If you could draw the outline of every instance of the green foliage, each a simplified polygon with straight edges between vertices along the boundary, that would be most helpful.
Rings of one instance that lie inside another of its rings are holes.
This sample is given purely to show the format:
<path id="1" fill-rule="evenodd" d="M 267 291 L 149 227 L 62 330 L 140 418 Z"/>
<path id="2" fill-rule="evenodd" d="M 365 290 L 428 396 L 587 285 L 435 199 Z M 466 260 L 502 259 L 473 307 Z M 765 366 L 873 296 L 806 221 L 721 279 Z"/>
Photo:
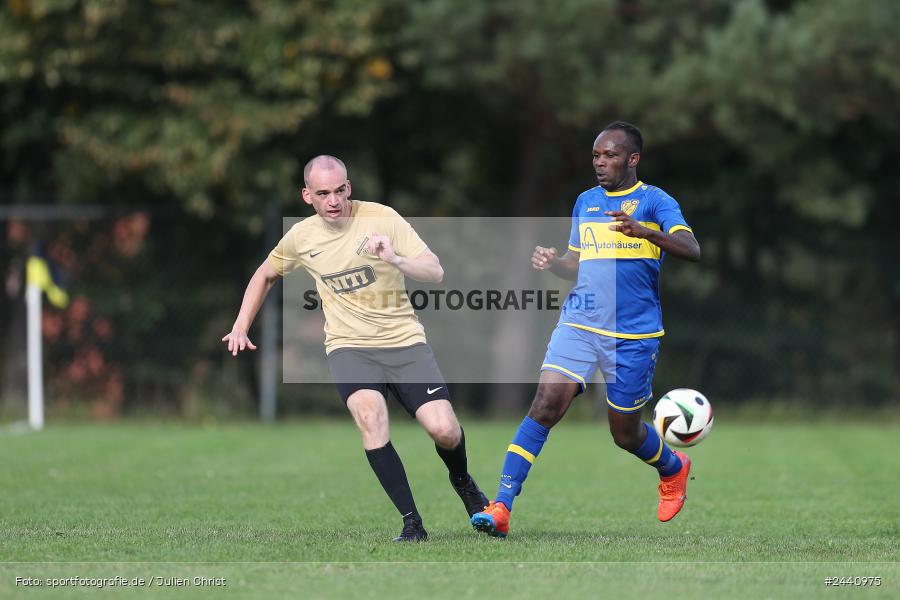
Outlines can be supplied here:
<path id="1" fill-rule="evenodd" d="M 662 280 L 669 334 L 659 371 L 659 388 L 691 385 L 728 398 L 771 395 L 880 401 L 900 395 L 895 373 L 900 360 L 900 255 L 890 229 L 900 216 L 897 202 L 900 125 L 894 114 L 900 87 L 900 4 L 893 0 L 695 1 L 682 0 L 466 2 L 461 0 L 377 1 L 142 2 L 10 0 L 0 12 L 0 187 L 5 199 L 176 206 L 200 220 L 225 222 L 204 232 L 203 248 L 190 247 L 191 235 L 179 235 L 176 255 L 192 253 L 217 281 L 189 277 L 210 323 L 227 323 L 245 273 L 218 265 L 226 247 L 233 262 L 249 269 L 263 256 L 256 240 L 262 232 L 261 204 L 275 198 L 294 215 L 302 163 L 317 152 L 337 153 L 350 161 L 357 197 L 390 202 L 407 215 L 566 215 L 577 192 L 594 185 L 589 166 L 590 143 L 603 124 L 622 117 L 641 125 L 647 141 L 639 175 L 678 197 L 705 250 L 700 267 L 667 261 Z M 197 350 L 209 359 L 214 349 L 201 344 Z M 191 294 L 180 302 L 200 306 Z"/>
<path id="2" fill-rule="evenodd" d="M 383 57 L 383 44 L 375 30 L 384 7 L 360 1 L 335 2 L 326 11 L 319 2 L 25 2 L 13 2 L 0 18 L 0 82 L 6 97 L 4 116 L 12 118 L 37 106 L 40 113 L 4 134 L 5 149 L 14 152 L 39 118 L 41 143 L 50 153 L 54 188 L 65 200 L 76 201 L 137 187 L 145 197 L 176 198 L 188 211 L 209 216 L 216 207 L 244 207 L 260 194 L 270 196 L 296 186 L 299 158 L 292 153 L 301 126 L 325 111 L 338 115 L 366 115 L 376 101 L 391 92 L 390 66 Z"/>

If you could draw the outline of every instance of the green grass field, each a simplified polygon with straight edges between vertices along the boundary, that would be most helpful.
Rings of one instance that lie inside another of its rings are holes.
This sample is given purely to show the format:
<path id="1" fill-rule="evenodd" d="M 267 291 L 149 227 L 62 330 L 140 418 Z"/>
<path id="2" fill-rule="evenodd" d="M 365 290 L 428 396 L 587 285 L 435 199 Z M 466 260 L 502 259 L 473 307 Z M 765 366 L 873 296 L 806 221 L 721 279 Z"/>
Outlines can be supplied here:
<path id="1" fill-rule="evenodd" d="M 684 511 L 670 524 L 656 522 L 656 472 L 614 446 L 604 424 L 564 423 L 554 430 L 514 508 L 511 537 L 501 541 L 473 533 L 431 444 L 422 430 L 397 418 L 392 436 L 404 462 L 431 540 L 425 544 L 397 545 L 388 540 L 399 531 L 401 521 L 371 473 L 349 419 L 263 427 L 257 425 L 200 427 L 130 424 L 103 426 L 52 426 L 40 434 L 0 434 L 0 597 L 90 597 L 98 592 L 90 587 L 50 588 L 46 578 L 86 577 L 225 578 L 227 587 L 116 588 L 116 594 L 148 596 L 166 590 L 186 597 L 269 597 L 290 593 L 303 597 L 486 598 L 501 592 L 508 598 L 647 597 L 653 594 L 700 594 L 704 597 L 898 597 L 900 590 L 900 457 L 895 448 L 900 432 L 896 425 L 762 425 L 719 423 L 706 442 L 690 451 L 695 464 Z M 491 496 L 506 447 L 516 424 L 466 421 L 471 471 Z M 825 577 L 881 576 L 881 587 L 825 587 Z M 16 577 L 42 578 L 43 587 L 16 585 Z"/>

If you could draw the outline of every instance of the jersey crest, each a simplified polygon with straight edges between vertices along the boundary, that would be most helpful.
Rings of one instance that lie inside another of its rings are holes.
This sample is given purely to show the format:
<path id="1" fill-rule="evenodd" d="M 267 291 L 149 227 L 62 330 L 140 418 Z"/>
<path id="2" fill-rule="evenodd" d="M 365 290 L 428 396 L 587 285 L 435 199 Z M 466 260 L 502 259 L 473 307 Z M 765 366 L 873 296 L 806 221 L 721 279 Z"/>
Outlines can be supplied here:
<path id="1" fill-rule="evenodd" d="M 363 236 L 358 245 L 356 249 L 356 254 L 362 256 L 367 250 L 369 240 L 369 236 Z"/>
<path id="2" fill-rule="evenodd" d="M 625 200 L 627 201 L 622 201 L 621 205 L 620 210 L 630 216 L 634 213 L 639 203 L 639 200 Z"/>

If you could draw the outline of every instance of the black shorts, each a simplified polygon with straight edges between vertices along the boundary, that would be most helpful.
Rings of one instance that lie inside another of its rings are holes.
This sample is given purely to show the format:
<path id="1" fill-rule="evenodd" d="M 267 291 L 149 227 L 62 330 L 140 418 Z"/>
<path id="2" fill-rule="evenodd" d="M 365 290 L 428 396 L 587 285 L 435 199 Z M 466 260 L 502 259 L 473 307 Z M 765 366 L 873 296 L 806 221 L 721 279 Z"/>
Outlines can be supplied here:
<path id="1" fill-rule="evenodd" d="M 327 363 L 342 400 L 346 403 L 351 394 L 361 389 L 370 389 L 378 391 L 387 399 L 389 389 L 408 413 L 414 417 L 418 408 L 430 401 L 438 399 L 450 399 L 449 391 L 429 345 L 424 342 L 410 346 L 395 348 L 339 348 L 327 355 Z"/>

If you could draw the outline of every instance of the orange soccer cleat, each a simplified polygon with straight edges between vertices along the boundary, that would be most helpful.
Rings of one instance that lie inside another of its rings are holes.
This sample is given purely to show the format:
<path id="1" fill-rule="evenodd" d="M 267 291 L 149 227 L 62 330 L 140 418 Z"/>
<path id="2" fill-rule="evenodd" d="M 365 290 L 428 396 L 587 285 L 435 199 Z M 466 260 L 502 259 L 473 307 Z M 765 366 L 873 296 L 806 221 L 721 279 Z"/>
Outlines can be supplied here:
<path id="1" fill-rule="evenodd" d="M 484 510 L 473 515 L 471 519 L 471 524 L 475 530 L 484 532 L 491 536 L 504 538 L 508 535 L 510 512 L 502 502 L 497 502 L 491 501 L 489 505 Z"/>
<path id="2" fill-rule="evenodd" d="M 658 509 L 658 517 L 660 521 L 667 522 L 676 516 L 683 506 L 686 498 L 686 488 L 691 466 L 691 460 L 687 455 L 681 452 L 675 451 L 675 454 L 682 460 L 682 467 L 678 473 L 668 477 L 662 477 L 658 487 L 660 498 Z"/>

